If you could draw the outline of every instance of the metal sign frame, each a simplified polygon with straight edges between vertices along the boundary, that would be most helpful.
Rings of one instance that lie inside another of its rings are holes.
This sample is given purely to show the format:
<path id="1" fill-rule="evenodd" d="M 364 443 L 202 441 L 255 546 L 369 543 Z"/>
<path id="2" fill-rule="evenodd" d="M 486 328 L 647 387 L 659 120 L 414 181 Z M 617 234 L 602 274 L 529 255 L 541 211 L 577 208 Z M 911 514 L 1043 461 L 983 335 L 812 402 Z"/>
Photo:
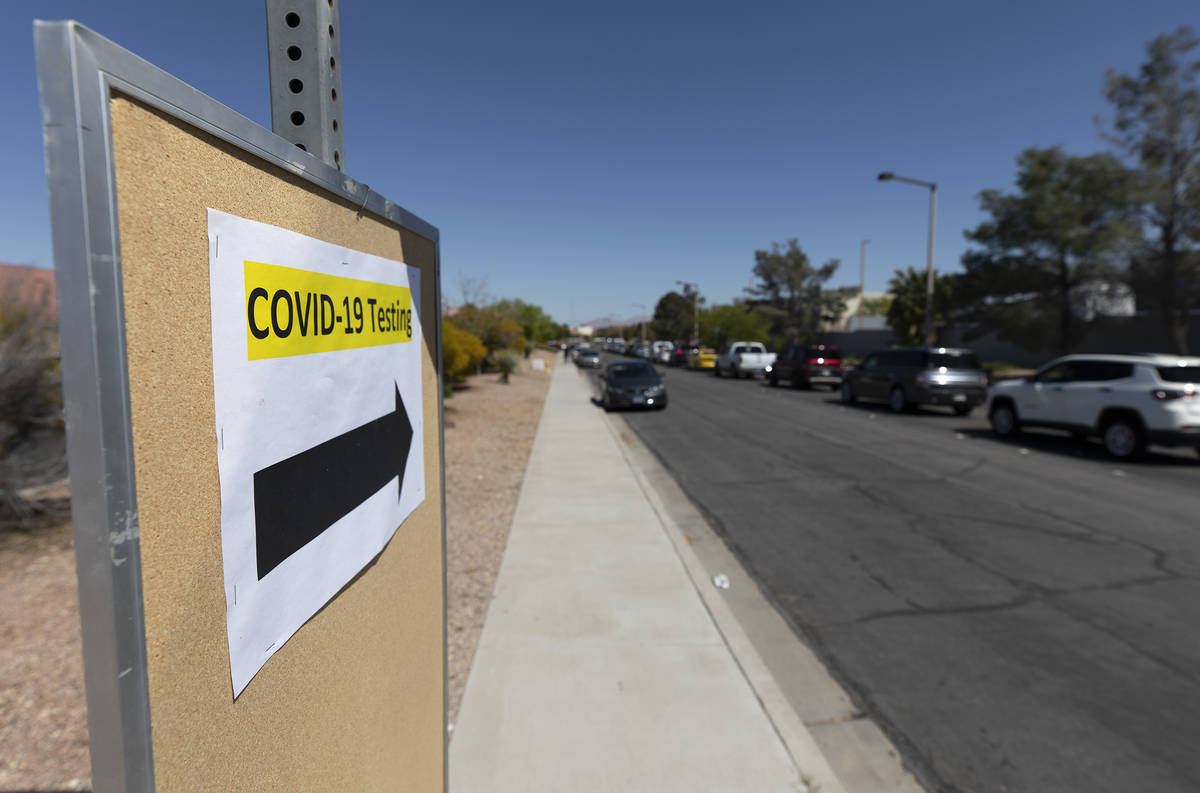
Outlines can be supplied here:
<path id="1" fill-rule="evenodd" d="M 94 793 L 151 793 L 155 790 L 130 399 L 125 339 L 122 275 L 109 99 L 118 91 L 230 144 L 269 165 L 280 167 L 331 193 L 433 241 L 436 250 L 434 280 L 436 316 L 440 454 L 444 455 L 442 402 L 440 244 L 436 228 L 328 164 L 76 22 L 37 22 L 34 27 L 53 237 L 68 448 Z M 443 455 L 441 482 L 443 572 L 445 568 L 445 480 Z"/>

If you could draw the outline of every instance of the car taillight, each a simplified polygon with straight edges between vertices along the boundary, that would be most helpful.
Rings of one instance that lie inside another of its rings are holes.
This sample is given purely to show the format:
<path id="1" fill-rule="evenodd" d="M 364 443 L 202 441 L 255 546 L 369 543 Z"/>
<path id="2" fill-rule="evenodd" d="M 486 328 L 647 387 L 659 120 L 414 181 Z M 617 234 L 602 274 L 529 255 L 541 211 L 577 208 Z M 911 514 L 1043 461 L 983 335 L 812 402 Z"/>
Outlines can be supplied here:
<path id="1" fill-rule="evenodd" d="M 1192 399 L 1195 395 L 1194 390 L 1190 387 L 1187 389 L 1156 389 L 1151 392 L 1151 396 L 1158 401 L 1169 401 L 1179 399 Z"/>

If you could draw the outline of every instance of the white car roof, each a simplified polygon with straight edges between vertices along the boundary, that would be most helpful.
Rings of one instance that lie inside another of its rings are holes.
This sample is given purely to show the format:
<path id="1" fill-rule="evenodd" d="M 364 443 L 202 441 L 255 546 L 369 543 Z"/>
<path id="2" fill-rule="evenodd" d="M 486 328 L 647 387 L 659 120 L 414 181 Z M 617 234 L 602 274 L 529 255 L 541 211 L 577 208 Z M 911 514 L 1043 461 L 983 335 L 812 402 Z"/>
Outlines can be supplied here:
<path id="1" fill-rule="evenodd" d="M 1156 366 L 1176 366 L 1195 367 L 1200 366 L 1200 357 L 1193 357 L 1159 353 L 1134 354 L 1083 353 L 1064 356 L 1051 361 L 1047 365 L 1076 360 L 1102 360 L 1115 362 Z"/>

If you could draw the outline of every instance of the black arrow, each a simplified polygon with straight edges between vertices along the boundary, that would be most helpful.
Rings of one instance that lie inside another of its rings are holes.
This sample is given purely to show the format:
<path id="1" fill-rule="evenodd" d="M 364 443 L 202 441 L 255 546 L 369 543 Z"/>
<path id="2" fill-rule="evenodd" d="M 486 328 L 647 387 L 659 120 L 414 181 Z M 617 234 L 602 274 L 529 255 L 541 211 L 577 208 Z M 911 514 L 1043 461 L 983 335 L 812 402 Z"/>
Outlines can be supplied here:
<path id="1" fill-rule="evenodd" d="M 257 568 L 259 581 L 285 560 L 398 476 L 397 498 L 403 486 L 404 473 L 412 439 L 412 427 L 397 387 L 394 411 L 257 472 L 254 477 Z"/>

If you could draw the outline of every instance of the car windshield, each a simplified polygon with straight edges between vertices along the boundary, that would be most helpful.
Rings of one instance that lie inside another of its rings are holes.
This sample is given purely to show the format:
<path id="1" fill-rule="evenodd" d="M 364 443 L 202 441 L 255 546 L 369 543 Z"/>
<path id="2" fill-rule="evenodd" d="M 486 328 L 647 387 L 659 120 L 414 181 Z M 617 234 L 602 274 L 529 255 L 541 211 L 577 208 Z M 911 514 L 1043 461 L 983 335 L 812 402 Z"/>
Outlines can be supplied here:
<path id="1" fill-rule="evenodd" d="M 981 369 L 980 363 L 974 354 L 952 353 L 929 353 L 929 367 L 934 368 L 944 367 L 948 369 Z"/>
<path id="2" fill-rule="evenodd" d="M 656 372 L 653 366 L 647 363 L 633 362 L 616 364 L 610 366 L 609 371 L 610 376 L 619 379 L 654 376 Z"/>
<path id="3" fill-rule="evenodd" d="M 1178 367 L 1158 367 L 1157 369 L 1159 376 L 1163 381 L 1179 383 L 1200 383 L 1200 367 L 1194 366 L 1180 366 Z"/>

